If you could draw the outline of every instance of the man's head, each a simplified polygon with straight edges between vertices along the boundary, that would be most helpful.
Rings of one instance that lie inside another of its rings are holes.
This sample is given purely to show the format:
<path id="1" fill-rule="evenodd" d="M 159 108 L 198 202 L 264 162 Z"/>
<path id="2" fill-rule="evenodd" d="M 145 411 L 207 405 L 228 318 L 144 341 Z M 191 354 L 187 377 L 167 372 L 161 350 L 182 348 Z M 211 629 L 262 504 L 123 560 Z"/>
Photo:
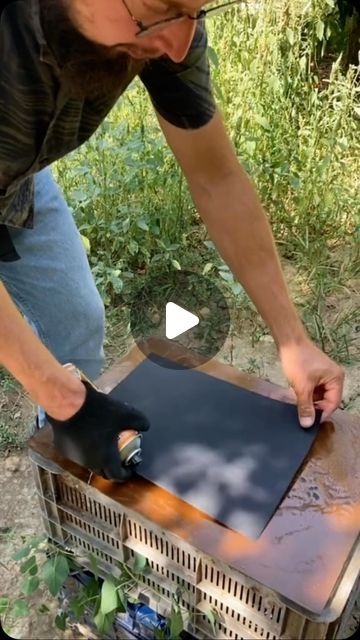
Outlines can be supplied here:
<path id="1" fill-rule="evenodd" d="M 74 22 L 82 33 L 91 40 L 110 47 L 116 46 L 124 52 L 137 59 L 152 58 L 166 55 L 176 62 L 181 61 L 185 56 L 190 46 L 195 28 L 195 22 L 185 17 L 180 21 L 164 23 L 156 32 L 144 33 L 140 39 L 137 35 L 139 31 L 138 23 L 148 26 L 160 21 L 179 16 L 195 16 L 208 0 L 62 0 L 67 6 L 69 12 Z"/>
<path id="2" fill-rule="evenodd" d="M 70 92 L 76 97 L 91 97 L 116 92 L 127 79 L 134 77 L 148 60 L 165 55 L 178 62 L 184 58 L 190 46 L 195 28 L 195 22 L 187 18 L 174 22 L 166 23 L 154 32 L 138 37 L 139 23 L 148 26 L 164 19 L 171 18 L 187 13 L 194 16 L 206 2 L 202 0 L 39 0 L 42 24 L 48 44 L 55 56 L 61 70 L 63 80 L 67 82 Z"/>

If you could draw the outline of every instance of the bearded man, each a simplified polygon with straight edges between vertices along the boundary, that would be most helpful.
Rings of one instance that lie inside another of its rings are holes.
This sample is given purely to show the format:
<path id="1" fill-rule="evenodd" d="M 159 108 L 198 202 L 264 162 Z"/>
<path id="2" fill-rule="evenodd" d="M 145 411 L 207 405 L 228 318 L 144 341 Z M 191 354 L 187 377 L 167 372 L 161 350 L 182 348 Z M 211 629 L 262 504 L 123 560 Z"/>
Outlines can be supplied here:
<path id="1" fill-rule="evenodd" d="M 194 202 L 220 253 L 253 301 L 274 337 L 284 371 L 297 397 L 299 420 L 303 428 L 313 425 L 316 406 L 327 420 L 342 400 L 343 370 L 311 342 L 289 296 L 269 225 L 254 188 L 240 164 L 226 132 L 211 90 L 205 24 L 213 6 L 200 0 L 7 0 L 1 14 L 0 58 L 0 364 L 10 372 L 45 411 L 57 434 L 60 448 L 63 433 L 68 440 L 66 452 L 90 468 L 120 481 L 127 477 L 116 456 L 114 434 L 129 425 L 144 431 L 149 427 L 147 419 L 134 408 L 113 401 L 73 375 L 63 364 L 71 361 L 92 378 L 96 378 L 103 364 L 104 309 L 89 267 L 81 239 L 67 205 L 48 166 L 88 140 L 136 76 L 144 83 L 155 109 L 162 130 L 186 178 Z"/>

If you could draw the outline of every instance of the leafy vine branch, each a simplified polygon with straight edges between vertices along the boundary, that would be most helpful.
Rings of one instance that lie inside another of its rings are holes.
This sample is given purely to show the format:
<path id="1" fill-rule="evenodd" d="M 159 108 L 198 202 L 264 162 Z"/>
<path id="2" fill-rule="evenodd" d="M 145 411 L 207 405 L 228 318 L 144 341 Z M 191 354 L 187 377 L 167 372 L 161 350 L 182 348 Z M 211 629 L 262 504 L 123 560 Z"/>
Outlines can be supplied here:
<path id="1" fill-rule="evenodd" d="M 135 588 L 141 581 L 141 577 L 152 572 L 146 558 L 137 553 L 129 564 L 119 562 L 115 565 L 119 572 L 118 577 L 108 576 L 104 579 L 100 577 L 98 564 L 95 555 L 89 552 L 86 563 L 91 569 L 92 577 L 84 584 L 79 584 L 76 593 L 66 598 L 67 606 L 56 615 L 55 625 L 63 632 L 73 619 L 80 621 L 86 613 L 93 621 L 100 635 L 106 634 L 112 627 L 118 614 L 127 613 L 129 605 L 139 602 L 133 595 Z M 45 586 L 54 598 L 59 596 L 68 579 L 82 571 L 72 550 L 63 549 L 48 540 L 46 536 L 38 536 L 33 538 L 23 547 L 13 554 L 12 559 L 18 563 L 23 578 L 20 589 L 23 596 L 15 600 L 5 596 L 0 597 L 0 616 L 4 626 L 10 631 L 15 619 L 29 616 L 30 599 L 41 586 Z M 180 603 L 185 588 L 179 586 L 172 596 L 171 611 L 166 628 L 154 630 L 156 640 L 166 639 L 177 640 L 184 629 L 183 609 Z M 208 612 L 207 617 L 215 636 L 215 624 L 217 620 L 217 612 L 213 609 Z M 49 608 L 43 603 L 38 609 L 39 614 L 49 613 Z M 159 591 L 154 587 L 147 587 L 159 596 Z"/>

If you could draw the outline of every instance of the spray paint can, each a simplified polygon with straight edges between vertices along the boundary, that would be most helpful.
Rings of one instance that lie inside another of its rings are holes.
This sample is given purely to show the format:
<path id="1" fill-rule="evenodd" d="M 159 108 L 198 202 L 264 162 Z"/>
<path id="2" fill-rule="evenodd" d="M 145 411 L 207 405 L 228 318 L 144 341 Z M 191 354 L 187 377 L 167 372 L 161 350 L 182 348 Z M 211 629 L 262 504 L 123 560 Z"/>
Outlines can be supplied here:
<path id="1" fill-rule="evenodd" d="M 135 466 L 139 464 L 142 460 L 142 455 L 141 444 L 142 434 L 141 434 L 135 430 L 127 430 L 121 432 L 118 437 L 118 447 L 122 464 L 126 466 Z"/>
<path id="2" fill-rule="evenodd" d="M 151 608 L 141 603 L 132 604 L 128 603 L 128 613 L 131 620 L 132 618 L 132 626 L 130 629 L 133 633 L 135 632 L 139 638 L 146 640 L 153 640 L 158 632 L 163 637 L 169 637 L 168 633 L 166 633 L 168 625 L 166 619 Z"/>
<path id="3" fill-rule="evenodd" d="M 142 434 L 133 429 L 124 430 L 119 433 L 117 444 L 121 461 L 124 466 L 129 466 L 136 467 L 142 460 L 142 451 L 141 446 Z M 71 373 L 83 381 L 85 381 L 97 390 L 97 389 L 93 382 L 87 378 L 85 374 L 72 363 L 68 363 L 62 366 L 67 369 Z"/>

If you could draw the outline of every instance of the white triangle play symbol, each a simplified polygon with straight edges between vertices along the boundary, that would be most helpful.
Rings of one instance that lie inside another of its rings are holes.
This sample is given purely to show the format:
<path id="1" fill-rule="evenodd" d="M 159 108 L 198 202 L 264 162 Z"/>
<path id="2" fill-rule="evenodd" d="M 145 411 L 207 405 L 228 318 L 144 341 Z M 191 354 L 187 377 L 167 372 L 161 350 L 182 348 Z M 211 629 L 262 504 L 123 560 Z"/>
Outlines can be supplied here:
<path id="1" fill-rule="evenodd" d="M 174 303 L 170 302 L 166 304 L 166 337 L 169 339 L 173 339 L 184 333 L 199 324 L 199 318 L 194 314 Z"/>

